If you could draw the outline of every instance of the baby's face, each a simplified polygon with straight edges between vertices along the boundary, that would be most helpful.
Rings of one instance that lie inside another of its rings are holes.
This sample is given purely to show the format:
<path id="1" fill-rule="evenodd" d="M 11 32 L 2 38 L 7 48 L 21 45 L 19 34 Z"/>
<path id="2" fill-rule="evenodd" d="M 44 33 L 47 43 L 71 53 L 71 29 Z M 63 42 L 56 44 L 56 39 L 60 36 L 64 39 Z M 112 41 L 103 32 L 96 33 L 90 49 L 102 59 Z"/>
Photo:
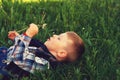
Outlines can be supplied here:
<path id="1" fill-rule="evenodd" d="M 66 48 L 71 40 L 69 39 L 67 33 L 63 33 L 59 35 L 54 35 L 48 39 L 47 40 L 44 44 L 46 45 L 49 51 L 52 51 L 57 52 L 58 51 Z M 53 54 L 54 56 L 54 53 Z"/>

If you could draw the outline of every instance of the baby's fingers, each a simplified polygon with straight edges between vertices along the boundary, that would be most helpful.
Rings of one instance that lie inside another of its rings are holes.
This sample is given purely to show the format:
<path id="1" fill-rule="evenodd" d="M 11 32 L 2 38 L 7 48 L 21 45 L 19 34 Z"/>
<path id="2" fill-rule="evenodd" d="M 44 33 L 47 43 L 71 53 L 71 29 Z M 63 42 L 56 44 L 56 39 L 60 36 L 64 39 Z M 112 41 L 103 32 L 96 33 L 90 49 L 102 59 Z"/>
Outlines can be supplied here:
<path id="1" fill-rule="evenodd" d="M 15 36 L 20 35 L 15 31 L 9 31 L 8 33 L 8 37 L 10 35 L 17 35 Z"/>

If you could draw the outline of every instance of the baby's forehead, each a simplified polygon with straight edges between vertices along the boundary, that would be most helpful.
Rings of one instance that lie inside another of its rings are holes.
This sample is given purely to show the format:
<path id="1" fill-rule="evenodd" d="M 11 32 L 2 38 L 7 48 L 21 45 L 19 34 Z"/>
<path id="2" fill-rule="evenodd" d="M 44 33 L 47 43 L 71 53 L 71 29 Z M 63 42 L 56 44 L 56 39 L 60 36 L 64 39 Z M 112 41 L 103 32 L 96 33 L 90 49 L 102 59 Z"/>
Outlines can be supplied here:
<path id="1" fill-rule="evenodd" d="M 67 40 L 67 42 L 73 43 L 73 41 L 67 33 L 62 33 L 59 35 L 63 38 L 65 39 L 63 40 Z"/>
<path id="2" fill-rule="evenodd" d="M 67 34 L 65 33 L 62 33 L 58 34 L 58 36 L 65 36 Z"/>
<path id="3" fill-rule="evenodd" d="M 62 33 L 58 35 L 63 38 L 69 39 L 69 37 L 67 33 Z"/>

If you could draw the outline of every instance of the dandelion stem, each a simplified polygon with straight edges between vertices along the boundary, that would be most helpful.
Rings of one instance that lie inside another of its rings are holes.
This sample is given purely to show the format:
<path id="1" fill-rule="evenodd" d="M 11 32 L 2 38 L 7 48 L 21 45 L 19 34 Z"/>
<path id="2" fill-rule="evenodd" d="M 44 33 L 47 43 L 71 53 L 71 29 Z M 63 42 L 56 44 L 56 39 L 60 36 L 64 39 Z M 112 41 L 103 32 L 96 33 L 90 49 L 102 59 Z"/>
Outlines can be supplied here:
<path id="1" fill-rule="evenodd" d="M 27 27 L 20 30 L 16 31 L 19 32 L 23 31 L 27 29 L 27 28 Z"/>
<path id="2" fill-rule="evenodd" d="M 22 29 L 17 31 L 18 33 L 23 31 L 27 29 L 29 27 L 26 27 Z M 42 25 L 37 25 L 40 30 L 40 27 L 44 26 Z"/>

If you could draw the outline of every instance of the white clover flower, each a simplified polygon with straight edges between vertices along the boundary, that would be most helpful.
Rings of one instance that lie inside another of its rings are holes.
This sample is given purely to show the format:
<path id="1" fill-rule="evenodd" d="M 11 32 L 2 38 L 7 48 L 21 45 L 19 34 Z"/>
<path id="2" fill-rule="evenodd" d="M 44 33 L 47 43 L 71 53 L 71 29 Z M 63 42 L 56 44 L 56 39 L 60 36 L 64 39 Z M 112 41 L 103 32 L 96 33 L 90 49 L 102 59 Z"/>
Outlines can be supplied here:
<path id="1" fill-rule="evenodd" d="M 54 30 L 52 33 L 55 34 Z"/>
<path id="2" fill-rule="evenodd" d="M 45 22 L 42 26 L 42 29 L 45 29 L 47 25 Z"/>
<path id="3" fill-rule="evenodd" d="M 84 26 L 82 29 L 83 30 L 85 30 Z"/>

